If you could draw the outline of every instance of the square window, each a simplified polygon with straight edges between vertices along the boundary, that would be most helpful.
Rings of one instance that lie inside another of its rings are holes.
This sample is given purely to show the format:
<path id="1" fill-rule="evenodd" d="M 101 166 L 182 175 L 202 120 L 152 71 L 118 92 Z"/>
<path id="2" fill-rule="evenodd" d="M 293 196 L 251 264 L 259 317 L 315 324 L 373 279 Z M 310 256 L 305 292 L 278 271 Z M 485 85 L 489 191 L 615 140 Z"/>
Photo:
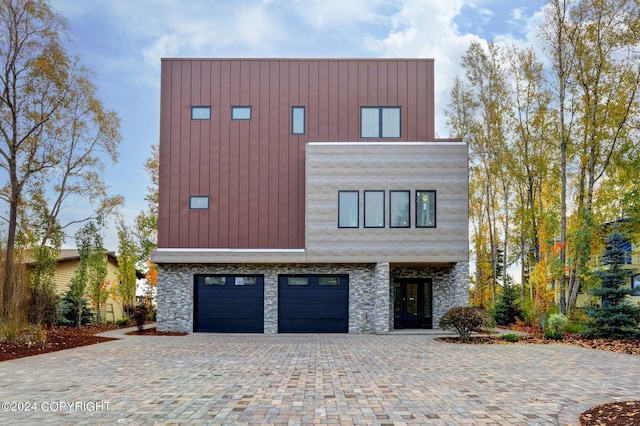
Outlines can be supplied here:
<path id="1" fill-rule="evenodd" d="M 385 195 L 384 191 L 364 191 L 364 226 L 367 228 L 384 228 L 385 226 L 384 212 L 385 206 Z"/>
<path id="2" fill-rule="evenodd" d="M 234 106 L 232 107 L 231 118 L 233 120 L 250 120 L 251 118 L 251 107 L 249 106 Z"/>
<path id="3" fill-rule="evenodd" d="M 416 191 L 416 227 L 436 228 L 436 191 L 430 190 L 426 191 L 422 190 L 423 191 Z"/>
<path id="4" fill-rule="evenodd" d="M 210 120 L 211 116 L 211 110 L 210 106 L 192 106 L 191 109 L 191 119 L 194 120 Z"/>
<path id="5" fill-rule="evenodd" d="M 359 228 L 359 191 L 339 191 L 338 196 L 338 228 Z"/>
<path id="6" fill-rule="evenodd" d="M 293 106 L 292 109 L 292 134 L 305 134 L 305 107 L 301 106 Z"/>
<path id="7" fill-rule="evenodd" d="M 190 196 L 189 201 L 189 208 L 192 210 L 205 210 L 209 208 L 209 197 L 207 196 Z"/>
<path id="8" fill-rule="evenodd" d="M 400 138 L 400 126 L 401 120 L 400 107 L 361 107 L 361 138 Z"/>
<path id="9" fill-rule="evenodd" d="M 406 190 L 400 190 L 396 191 L 390 191 L 390 227 L 395 228 L 406 228 L 410 227 L 410 191 Z"/>

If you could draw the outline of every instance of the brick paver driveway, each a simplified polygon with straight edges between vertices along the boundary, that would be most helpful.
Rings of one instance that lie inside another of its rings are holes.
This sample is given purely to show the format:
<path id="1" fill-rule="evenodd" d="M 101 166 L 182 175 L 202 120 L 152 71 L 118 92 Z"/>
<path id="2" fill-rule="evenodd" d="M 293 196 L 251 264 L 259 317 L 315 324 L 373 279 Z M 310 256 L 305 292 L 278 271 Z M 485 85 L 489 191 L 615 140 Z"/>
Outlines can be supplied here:
<path id="1" fill-rule="evenodd" d="M 579 414 L 590 406 L 611 401 L 640 398 L 640 357 L 618 354 L 566 345 L 458 345 L 436 342 L 433 335 L 242 335 L 195 334 L 183 337 L 128 336 L 122 340 L 0 363 L 0 424 L 152 424 L 336 424 L 531 425 L 577 425 Z"/>

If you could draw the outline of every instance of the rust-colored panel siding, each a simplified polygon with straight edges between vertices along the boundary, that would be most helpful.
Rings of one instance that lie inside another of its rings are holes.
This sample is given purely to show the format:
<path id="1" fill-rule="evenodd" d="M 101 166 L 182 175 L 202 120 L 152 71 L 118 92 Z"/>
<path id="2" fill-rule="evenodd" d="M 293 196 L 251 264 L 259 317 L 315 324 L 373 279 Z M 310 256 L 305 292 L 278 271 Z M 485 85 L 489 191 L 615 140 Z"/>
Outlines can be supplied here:
<path id="1" fill-rule="evenodd" d="M 342 142 L 375 141 L 422 142 L 434 140 L 433 105 L 433 60 L 425 59 L 163 59 L 161 69 L 160 178 L 159 248 L 305 248 L 305 149 L 308 142 Z M 401 110 L 401 137 L 392 139 L 360 138 L 360 110 L 361 106 L 399 106 Z M 291 135 L 291 106 L 305 106 L 305 134 Z M 209 210 L 189 210 L 189 196 L 206 195 L 210 197 Z M 252 106 L 251 120 L 231 120 L 231 106 Z M 191 106 L 211 106 L 211 120 L 191 120 Z"/>

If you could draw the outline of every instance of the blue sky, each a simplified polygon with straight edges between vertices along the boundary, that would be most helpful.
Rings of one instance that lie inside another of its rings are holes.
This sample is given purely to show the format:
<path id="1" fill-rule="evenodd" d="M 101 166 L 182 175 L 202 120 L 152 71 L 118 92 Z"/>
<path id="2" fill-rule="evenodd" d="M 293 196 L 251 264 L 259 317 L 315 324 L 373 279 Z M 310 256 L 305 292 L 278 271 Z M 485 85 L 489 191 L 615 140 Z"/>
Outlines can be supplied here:
<path id="1" fill-rule="evenodd" d="M 491 41 L 529 45 L 535 43 L 536 21 L 545 2 L 540 0 L 191 0 L 51 0 L 52 7 L 68 20 L 70 29 L 67 47 L 70 53 L 81 57 L 83 63 L 94 70 L 100 97 L 108 108 L 120 115 L 122 140 L 118 165 L 106 167 L 106 180 L 112 192 L 125 196 L 126 204 L 120 211 L 130 225 L 138 213 L 146 207 L 144 197 L 150 182 L 143 165 L 150 154 L 150 146 L 159 141 L 159 99 L 160 57 L 423 57 L 435 59 L 436 97 L 436 131 L 439 137 L 449 137 L 442 112 L 449 101 L 448 96 L 454 77 L 461 74 L 460 59 L 472 41 Z M 105 229 L 105 247 L 111 250 L 118 249 L 114 226 Z M 74 247 L 75 241 L 72 234 L 66 241 L 65 247 Z"/>

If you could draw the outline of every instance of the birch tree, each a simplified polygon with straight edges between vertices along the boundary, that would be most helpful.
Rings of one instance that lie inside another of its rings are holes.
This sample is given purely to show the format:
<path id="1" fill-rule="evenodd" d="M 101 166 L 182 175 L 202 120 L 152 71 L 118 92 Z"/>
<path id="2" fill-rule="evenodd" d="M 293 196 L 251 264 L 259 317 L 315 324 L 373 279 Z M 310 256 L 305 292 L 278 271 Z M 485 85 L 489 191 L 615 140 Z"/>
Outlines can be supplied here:
<path id="1" fill-rule="evenodd" d="M 0 290 L 0 318 L 9 319 L 19 317 L 20 295 L 26 283 L 16 279 L 14 272 L 16 240 L 19 230 L 19 218 L 21 209 L 38 208 L 30 202 L 35 196 L 48 201 L 41 246 L 49 244 L 55 227 L 83 221 L 95 216 L 90 210 L 83 218 L 72 218 L 65 224 L 60 224 L 60 211 L 72 196 L 80 196 L 96 202 L 93 211 L 103 214 L 122 200 L 117 197 L 108 197 L 101 175 L 102 159 L 97 153 L 105 154 L 113 160 L 117 159 L 117 146 L 120 141 L 117 116 L 103 107 L 91 82 L 92 75 L 77 59 L 70 56 L 61 44 L 61 38 L 67 30 L 67 25 L 63 18 L 54 14 L 46 0 L 0 0 L 0 169 L 4 171 L 0 178 L 6 181 L 0 190 L 0 199 L 6 203 L 6 245 L 4 253 L 4 268 Z"/>

